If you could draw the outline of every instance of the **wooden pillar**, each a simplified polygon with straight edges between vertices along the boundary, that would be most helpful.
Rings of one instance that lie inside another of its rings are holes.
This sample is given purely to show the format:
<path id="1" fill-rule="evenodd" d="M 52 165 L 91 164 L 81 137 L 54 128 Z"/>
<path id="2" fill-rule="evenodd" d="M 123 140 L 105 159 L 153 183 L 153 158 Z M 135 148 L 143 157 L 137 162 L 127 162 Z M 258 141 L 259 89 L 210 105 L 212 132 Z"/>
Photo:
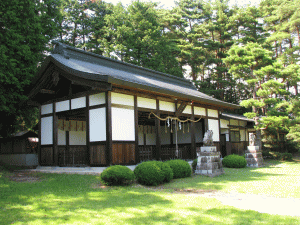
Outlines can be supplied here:
<path id="1" fill-rule="evenodd" d="M 58 166 L 58 118 L 56 114 L 56 105 L 57 104 L 53 103 L 53 162 L 54 166 Z"/>
<path id="2" fill-rule="evenodd" d="M 156 160 L 160 160 L 161 158 L 161 133 L 160 120 L 157 118 L 155 118 L 156 135 L 156 149 L 155 156 Z M 156 99 L 156 114 L 159 118 L 160 117 L 159 106 L 159 101 L 160 100 Z"/>
<path id="3" fill-rule="evenodd" d="M 206 107 L 205 111 L 206 109 L 206 117 L 204 119 L 204 129 L 205 129 L 203 134 L 203 136 L 208 129 L 209 129 L 208 124 L 208 110 Z"/>
<path id="4" fill-rule="evenodd" d="M 196 146 L 195 131 L 195 127 L 196 125 L 193 121 L 191 124 L 191 155 L 192 159 L 195 159 L 197 155 L 196 154 Z M 192 115 L 191 119 L 194 120 L 195 120 L 194 111 L 194 107 L 192 104 Z"/>
<path id="5" fill-rule="evenodd" d="M 140 161 L 139 151 L 138 144 L 138 114 L 137 99 L 137 95 L 134 95 L 134 121 L 135 125 L 134 123 L 135 129 L 135 163 L 141 162 Z"/>
<path id="6" fill-rule="evenodd" d="M 89 95 L 86 95 L 86 108 L 85 112 L 86 122 L 86 162 L 89 167 L 91 163 L 90 158 L 90 127 L 89 129 L 90 125 L 89 110 Z"/>
<path id="7" fill-rule="evenodd" d="M 111 165 L 112 161 L 112 119 L 111 102 L 111 91 L 107 91 L 106 94 L 106 160 L 107 158 L 106 162 L 107 166 Z"/>
<path id="8" fill-rule="evenodd" d="M 38 154 L 38 164 L 41 165 L 41 104 L 39 107 L 39 119 L 38 128 L 39 126 L 38 130 L 39 128 L 38 137 L 39 141 L 38 142 L 38 150 L 37 148 Z"/>

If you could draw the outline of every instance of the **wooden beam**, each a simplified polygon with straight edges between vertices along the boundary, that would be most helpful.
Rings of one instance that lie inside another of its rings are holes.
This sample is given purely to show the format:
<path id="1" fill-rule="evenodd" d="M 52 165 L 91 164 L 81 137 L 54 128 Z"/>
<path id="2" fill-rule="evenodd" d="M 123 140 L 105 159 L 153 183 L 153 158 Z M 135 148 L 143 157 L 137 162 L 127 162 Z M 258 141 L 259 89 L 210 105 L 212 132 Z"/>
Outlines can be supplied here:
<path id="1" fill-rule="evenodd" d="M 42 89 L 41 88 L 40 93 L 45 94 L 55 94 L 55 91 L 46 89 Z"/>
<path id="2" fill-rule="evenodd" d="M 186 107 L 187 105 L 187 103 L 181 101 L 176 104 L 177 106 L 175 114 L 176 117 L 179 117 L 182 113 Z M 178 103 L 180 104 L 178 108 Z"/>
<path id="3" fill-rule="evenodd" d="M 54 65 L 53 64 L 49 66 L 46 70 L 42 77 L 40 78 L 38 82 L 35 86 L 31 91 L 28 96 L 30 99 L 34 97 L 42 88 L 44 84 L 44 83 L 47 79 L 50 75 L 51 76 L 54 69 Z"/>

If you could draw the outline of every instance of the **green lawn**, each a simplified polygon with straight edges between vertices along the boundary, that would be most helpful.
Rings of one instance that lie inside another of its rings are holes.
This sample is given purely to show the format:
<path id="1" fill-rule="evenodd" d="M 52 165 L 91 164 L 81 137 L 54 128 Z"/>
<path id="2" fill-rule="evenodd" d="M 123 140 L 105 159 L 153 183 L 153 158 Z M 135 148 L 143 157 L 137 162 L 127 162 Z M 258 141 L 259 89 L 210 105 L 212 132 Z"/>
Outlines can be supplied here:
<path id="1" fill-rule="evenodd" d="M 266 168 L 250 169 L 225 169 L 226 173 L 219 177 L 211 178 L 200 176 L 194 176 L 190 178 L 174 180 L 170 183 L 156 188 L 146 188 L 139 185 L 134 185 L 127 187 L 102 187 L 97 176 L 87 175 L 41 174 L 35 174 L 40 180 L 36 182 L 15 182 L 10 179 L 11 174 L 0 170 L 0 224 L 133 224 L 300 224 L 300 217 L 281 216 L 264 214 L 249 210 L 244 210 L 224 205 L 219 200 L 191 195 L 180 194 L 174 191 L 189 189 L 203 189 L 252 193 L 284 197 L 294 197 L 299 198 L 300 163 L 293 162 L 281 163 L 272 160 Z"/>

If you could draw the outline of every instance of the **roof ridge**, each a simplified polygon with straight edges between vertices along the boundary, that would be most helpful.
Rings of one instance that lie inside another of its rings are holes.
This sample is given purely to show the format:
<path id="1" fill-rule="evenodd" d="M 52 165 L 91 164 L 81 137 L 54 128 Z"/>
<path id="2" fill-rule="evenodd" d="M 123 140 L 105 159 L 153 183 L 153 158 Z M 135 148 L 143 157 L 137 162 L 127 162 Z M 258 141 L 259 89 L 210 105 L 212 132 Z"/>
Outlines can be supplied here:
<path id="1" fill-rule="evenodd" d="M 131 67 L 133 68 L 142 70 L 147 71 L 153 73 L 157 75 L 164 76 L 165 78 L 169 78 L 174 79 L 178 81 L 183 82 L 190 85 L 190 87 L 195 87 L 196 90 L 196 88 L 193 83 L 189 80 L 185 78 L 177 77 L 177 76 L 147 68 L 140 66 L 139 66 L 119 60 L 103 56 L 92 52 L 88 52 L 78 48 L 73 47 L 58 41 L 55 40 L 51 42 L 56 45 L 52 53 L 56 54 L 60 54 L 64 56 L 67 59 L 71 58 L 69 53 L 65 50 L 69 50 L 81 53 L 82 54 L 86 54 L 86 55 L 106 60 L 116 63 Z"/>

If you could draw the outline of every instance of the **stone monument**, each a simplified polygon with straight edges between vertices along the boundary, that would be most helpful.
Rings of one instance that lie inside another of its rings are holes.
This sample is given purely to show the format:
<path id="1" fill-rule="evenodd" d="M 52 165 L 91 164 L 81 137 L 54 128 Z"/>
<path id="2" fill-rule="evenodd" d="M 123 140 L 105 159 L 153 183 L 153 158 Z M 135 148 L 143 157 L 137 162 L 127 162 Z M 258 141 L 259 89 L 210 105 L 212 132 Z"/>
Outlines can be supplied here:
<path id="1" fill-rule="evenodd" d="M 250 132 L 249 139 L 249 146 L 247 146 L 247 150 L 245 152 L 245 158 L 247 162 L 247 166 L 250 167 L 260 167 L 263 165 L 263 161 L 261 149 L 260 150 L 259 146 L 255 146 L 255 138 L 256 140 L 255 134 L 251 133 Z"/>
<path id="2" fill-rule="evenodd" d="M 224 169 L 223 169 L 221 160 L 220 159 L 220 152 L 218 152 L 216 146 L 213 146 L 213 132 L 212 130 L 208 130 L 205 134 L 203 139 L 204 145 L 204 146 L 200 148 L 200 151 L 197 151 L 197 158 L 198 156 L 197 166 L 194 174 L 198 174 L 212 176 L 217 176 L 224 173 Z"/>

